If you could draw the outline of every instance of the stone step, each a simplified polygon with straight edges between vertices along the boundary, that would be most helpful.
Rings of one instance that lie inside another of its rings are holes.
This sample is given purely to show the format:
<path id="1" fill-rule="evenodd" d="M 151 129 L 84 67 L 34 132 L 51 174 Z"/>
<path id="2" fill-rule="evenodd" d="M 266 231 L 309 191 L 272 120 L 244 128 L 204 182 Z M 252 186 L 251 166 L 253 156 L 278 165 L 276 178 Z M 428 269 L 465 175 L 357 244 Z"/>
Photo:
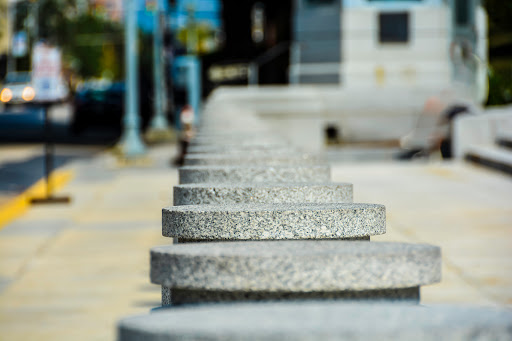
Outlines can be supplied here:
<path id="1" fill-rule="evenodd" d="M 329 298 L 407 300 L 419 301 L 419 286 L 439 282 L 441 278 L 441 253 L 439 247 L 429 245 L 398 243 L 372 243 L 361 241 L 310 241 L 282 241 L 180 244 L 155 247 L 151 249 L 151 281 L 156 284 L 160 284 L 171 290 L 172 304 L 228 301 L 310 299 Z"/>
<path id="2" fill-rule="evenodd" d="M 227 143 L 222 144 L 210 144 L 190 145 L 187 150 L 187 153 L 222 153 L 245 152 L 266 151 L 264 152 L 281 151 L 287 151 L 293 148 L 288 145 L 279 143 L 269 144 L 245 144 Z"/>
<path id="3" fill-rule="evenodd" d="M 205 145 L 189 146 L 187 150 L 187 155 L 198 154 L 214 154 L 218 153 L 241 154 L 245 154 L 249 153 L 253 154 L 280 153 L 295 153 L 299 151 L 294 148 L 287 145 L 280 144 L 276 145 L 245 145 L 227 144 L 225 145 L 211 144 L 209 145 Z"/>
<path id="4" fill-rule="evenodd" d="M 351 203 L 353 200 L 353 188 L 352 184 L 346 183 L 318 183 L 320 184 L 307 183 L 273 184 L 265 183 L 252 183 L 248 184 L 187 184 L 174 186 L 173 205 L 177 206 L 186 205 L 190 205 L 213 204 L 217 205 L 243 203 Z"/>
<path id="5" fill-rule="evenodd" d="M 471 146 L 468 150 L 466 156 L 465 155 L 466 160 L 488 167 L 507 174 L 512 176 L 512 151 L 507 148 L 492 146 L 479 145 L 477 146 Z"/>
<path id="6" fill-rule="evenodd" d="M 384 340 L 407 341 L 413 340 L 424 341 L 451 340 L 512 340 L 512 313 L 511 309 L 464 306 L 419 306 L 403 304 L 381 304 L 330 302 L 282 302 L 284 303 L 220 305 L 195 306 L 181 309 L 162 309 L 149 314 L 125 318 L 118 323 L 117 341 L 211 340 L 260 340 L 264 341 L 299 340 L 303 341 L 330 340 Z"/>
<path id="7" fill-rule="evenodd" d="M 305 153 L 301 150 L 287 144 L 271 144 L 267 145 L 263 144 L 245 144 L 247 145 L 233 143 L 217 144 L 213 144 L 190 145 L 188 150 L 193 154 L 241 154 L 249 152 L 254 153 L 264 153 L 262 154 L 273 153 L 283 154 L 290 153 Z"/>
<path id="8" fill-rule="evenodd" d="M 278 183 L 305 182 L 321 183 L 330 181 L 330 167 L 321 165 L 315 166 L 312 165 L 308 166 L 214 166 L 185 166 L 179 168 L 179 178 L 180 184 L 195 183 L 246 183 L 251 182 L 255 183 L 266 182 Z"/>
<path id="9" fill-rule="evenodd" d="M 509 149 L 509 150 L 512 149 L 512 131 L 502 131 L 504 132 L 499 132 L 496 137 L 496 144 L 501 147 Z"/>
<path id="10" fill-rule="evenodd" d="M 311 239 L 329 239 L 368 238 L 373 235 L 378 235 L 386 233 L 386 221 L 385 206 L 377 204 L 347 203 L 301 203 L 299 204 L 254 204 L 173 206 L 162 210 L 162 232 L 164 236 L 178 238 L 179 241 L 247 240 Z"/>
<path id="11" fill-rule="evenodd" d="M 196 137 L 191 141 L 191 145 L 195 146 L 202 145 L 211 145 L 209 144 L 218 145 L 228 145 L 232 144 L 243 145 L 276 145 L 285 144 L 286 141 L 284 139 L 273 136 L 250 135 L 242 136 L 233 136 L 227 135 L 223 137 L 208 136 Z"/>
<path id="12" fill-rule="evenodd" d="M 312 154 L 302 153 L 276 153 L 270 151 L 266 153 L 206 153 L 202 154 L 196 153 L 185 155 L 185 165 L 189 166 L 198 165 L 282 165 L 318 165 L 326 162 L 321 158 Z"/>

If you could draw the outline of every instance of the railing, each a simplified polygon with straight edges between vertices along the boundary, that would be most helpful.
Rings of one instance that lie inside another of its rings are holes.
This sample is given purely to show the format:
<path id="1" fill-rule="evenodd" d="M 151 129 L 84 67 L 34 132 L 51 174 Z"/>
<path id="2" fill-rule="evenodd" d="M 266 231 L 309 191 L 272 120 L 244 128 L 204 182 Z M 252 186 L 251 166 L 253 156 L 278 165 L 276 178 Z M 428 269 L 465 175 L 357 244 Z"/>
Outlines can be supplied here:
<path id="1" fill-rule="evenodd" d="M 253 86 L 257 86 L 259 82 L 259 68 L 263 65 L 278 57 L 279 56 L 290 48 L 291 44 L 290 42 L 281 42 L 265 52 L 256 58 L 248 64 L 248 84 Z"/>

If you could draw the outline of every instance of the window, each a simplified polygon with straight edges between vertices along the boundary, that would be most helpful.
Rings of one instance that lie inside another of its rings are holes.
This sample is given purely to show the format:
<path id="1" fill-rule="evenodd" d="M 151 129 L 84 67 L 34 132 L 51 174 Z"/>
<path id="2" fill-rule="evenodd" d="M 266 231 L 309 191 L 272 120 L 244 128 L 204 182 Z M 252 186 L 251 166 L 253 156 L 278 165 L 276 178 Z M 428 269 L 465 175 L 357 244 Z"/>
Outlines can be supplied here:
<path id="1" fill-rule="evenodd" d="M 456 25 L 460 26 L 464 26 L 468 25 L 469 21 L 469 11 L 468 0 L 456 0 L 455 5 L 455 17 Z"/>
<path id="2" fill-rule="evenodd" d="M 331 5 L 333 4 L 337 1 L 333 0 L 306 0 L 306 3 L 310 6 L 314 6 Z"/>
<path id="3" fill-rule="evenodd" d="M 381 43 L 404 43 L 408 42 L 409 38 L 409 14 L 406 12 L 399 12 L 395 13 L 379 13 L 379 39 Z"/>

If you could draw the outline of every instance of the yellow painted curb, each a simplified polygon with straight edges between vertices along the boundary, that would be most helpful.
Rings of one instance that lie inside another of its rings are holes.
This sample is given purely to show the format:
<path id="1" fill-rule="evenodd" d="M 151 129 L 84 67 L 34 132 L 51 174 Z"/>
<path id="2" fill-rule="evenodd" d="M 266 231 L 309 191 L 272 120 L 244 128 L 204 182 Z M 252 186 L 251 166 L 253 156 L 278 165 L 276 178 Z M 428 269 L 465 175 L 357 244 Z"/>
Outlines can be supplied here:
<path id="1" fill-rule="evenodd" d="M 38 181 L 22 193 L 16 197 L 0 207 L 0 229 L 2 229 L 5 225 L 21 215 L 27 210 L 30 205 L 30 201 L 32 198 L 43 197 L 46 195 L 46 182 L 44 178 Z M 54 171 L 50 176 L 50 180 L 53 191 L 60 189 L 71 180 L 73 176 L 73 172 L 69 170 L 63 170 L 59 171 Z"/>

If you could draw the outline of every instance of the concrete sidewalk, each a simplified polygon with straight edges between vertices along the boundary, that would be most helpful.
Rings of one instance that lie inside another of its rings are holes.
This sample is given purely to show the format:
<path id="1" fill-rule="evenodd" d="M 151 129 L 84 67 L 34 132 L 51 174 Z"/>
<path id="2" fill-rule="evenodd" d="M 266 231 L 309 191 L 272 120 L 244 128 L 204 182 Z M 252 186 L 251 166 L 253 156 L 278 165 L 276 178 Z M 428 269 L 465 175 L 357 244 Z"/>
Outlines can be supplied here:
<path id="1" fill-rule="evenodd" d="M 128 314 L 146 312 L 160 303 L 160 287 L 149 283 L 149 248 L 159 244 L 169 244 L 169 239 L 161 237 L 161 208 L 171 204 L 172 186 L 177 183 L 177 170 L 169 168 L 169 160 L 174 155 L 176 146 L 152 147 L 150 158 L 152 163 L 144 167 L 120 168 L 112 156 L 104 154 L 91 160 L 73 163 L 69 168 L 75 173 L 75 178 L 62 192 L 72 196 L 72 205 L 33 206 L 27 214 L 0 230 L 0 279 L 3 289 L 0 293 L 0 340 L 115 340 L 115 323 L 119 318 Z"/>
<path id="2" fill-rule="evenodd" d="M 497 172 L 474 166 L 468 163 L 453 163 L 436 161 L 431 163 L 412 163 L 346 164 L 333 167 L 332 180 L 350 182 L 354 184 L 354 202 L 371 202 L 385 204 L 387 212 L 387 233 L 382 236 L 372 237 L 372 241 L 402 241 L 416 243 L 427 243 L 441 246 L 443 261 L 442 283 L 421 288 L 421 302 L 426 304 L 433 303 L 451 303 L 489 305 L 512 305 L 512 178 Z"/>
<path id="3" fill-rule="evenodd" d="M 150 148 L 151 164 L 144 167 L 118 167 L 111 155 L 103 154 L 90 160 L 72 163 L 69 167 L 76 176 L 63 192 L 72 196 L 74 202 L 67 206 L 34 206 L 22 217 L 0 230 L 0 340 L 115 340 L 115 322 L 128 315 L 147 312 L 160 303 L 160 286 L 149 284 L 149 249 L 153 246 L 171 243 L 169 239 L 161 237 L 161 208 L 171 204 L 172 188 L 178 181 L 176 169 L 169 167 L 169 160 L 175 155 L 176 146 L 169 145 Z M 354 182 L 355 202 L 385 203 L 387 210 L 388 234 L 371 240 L 402 240 L 440 245 L 443 249 L 443 283 L 422 289 L 422 303 L 455 303 L 485 305 L 512 304 L 512 207 L 510 203 L 512 184 L 511 178 L 465 164 L 441 164 L 382 163 L 346 164 L 333 165 L 333 181 Z"/>

